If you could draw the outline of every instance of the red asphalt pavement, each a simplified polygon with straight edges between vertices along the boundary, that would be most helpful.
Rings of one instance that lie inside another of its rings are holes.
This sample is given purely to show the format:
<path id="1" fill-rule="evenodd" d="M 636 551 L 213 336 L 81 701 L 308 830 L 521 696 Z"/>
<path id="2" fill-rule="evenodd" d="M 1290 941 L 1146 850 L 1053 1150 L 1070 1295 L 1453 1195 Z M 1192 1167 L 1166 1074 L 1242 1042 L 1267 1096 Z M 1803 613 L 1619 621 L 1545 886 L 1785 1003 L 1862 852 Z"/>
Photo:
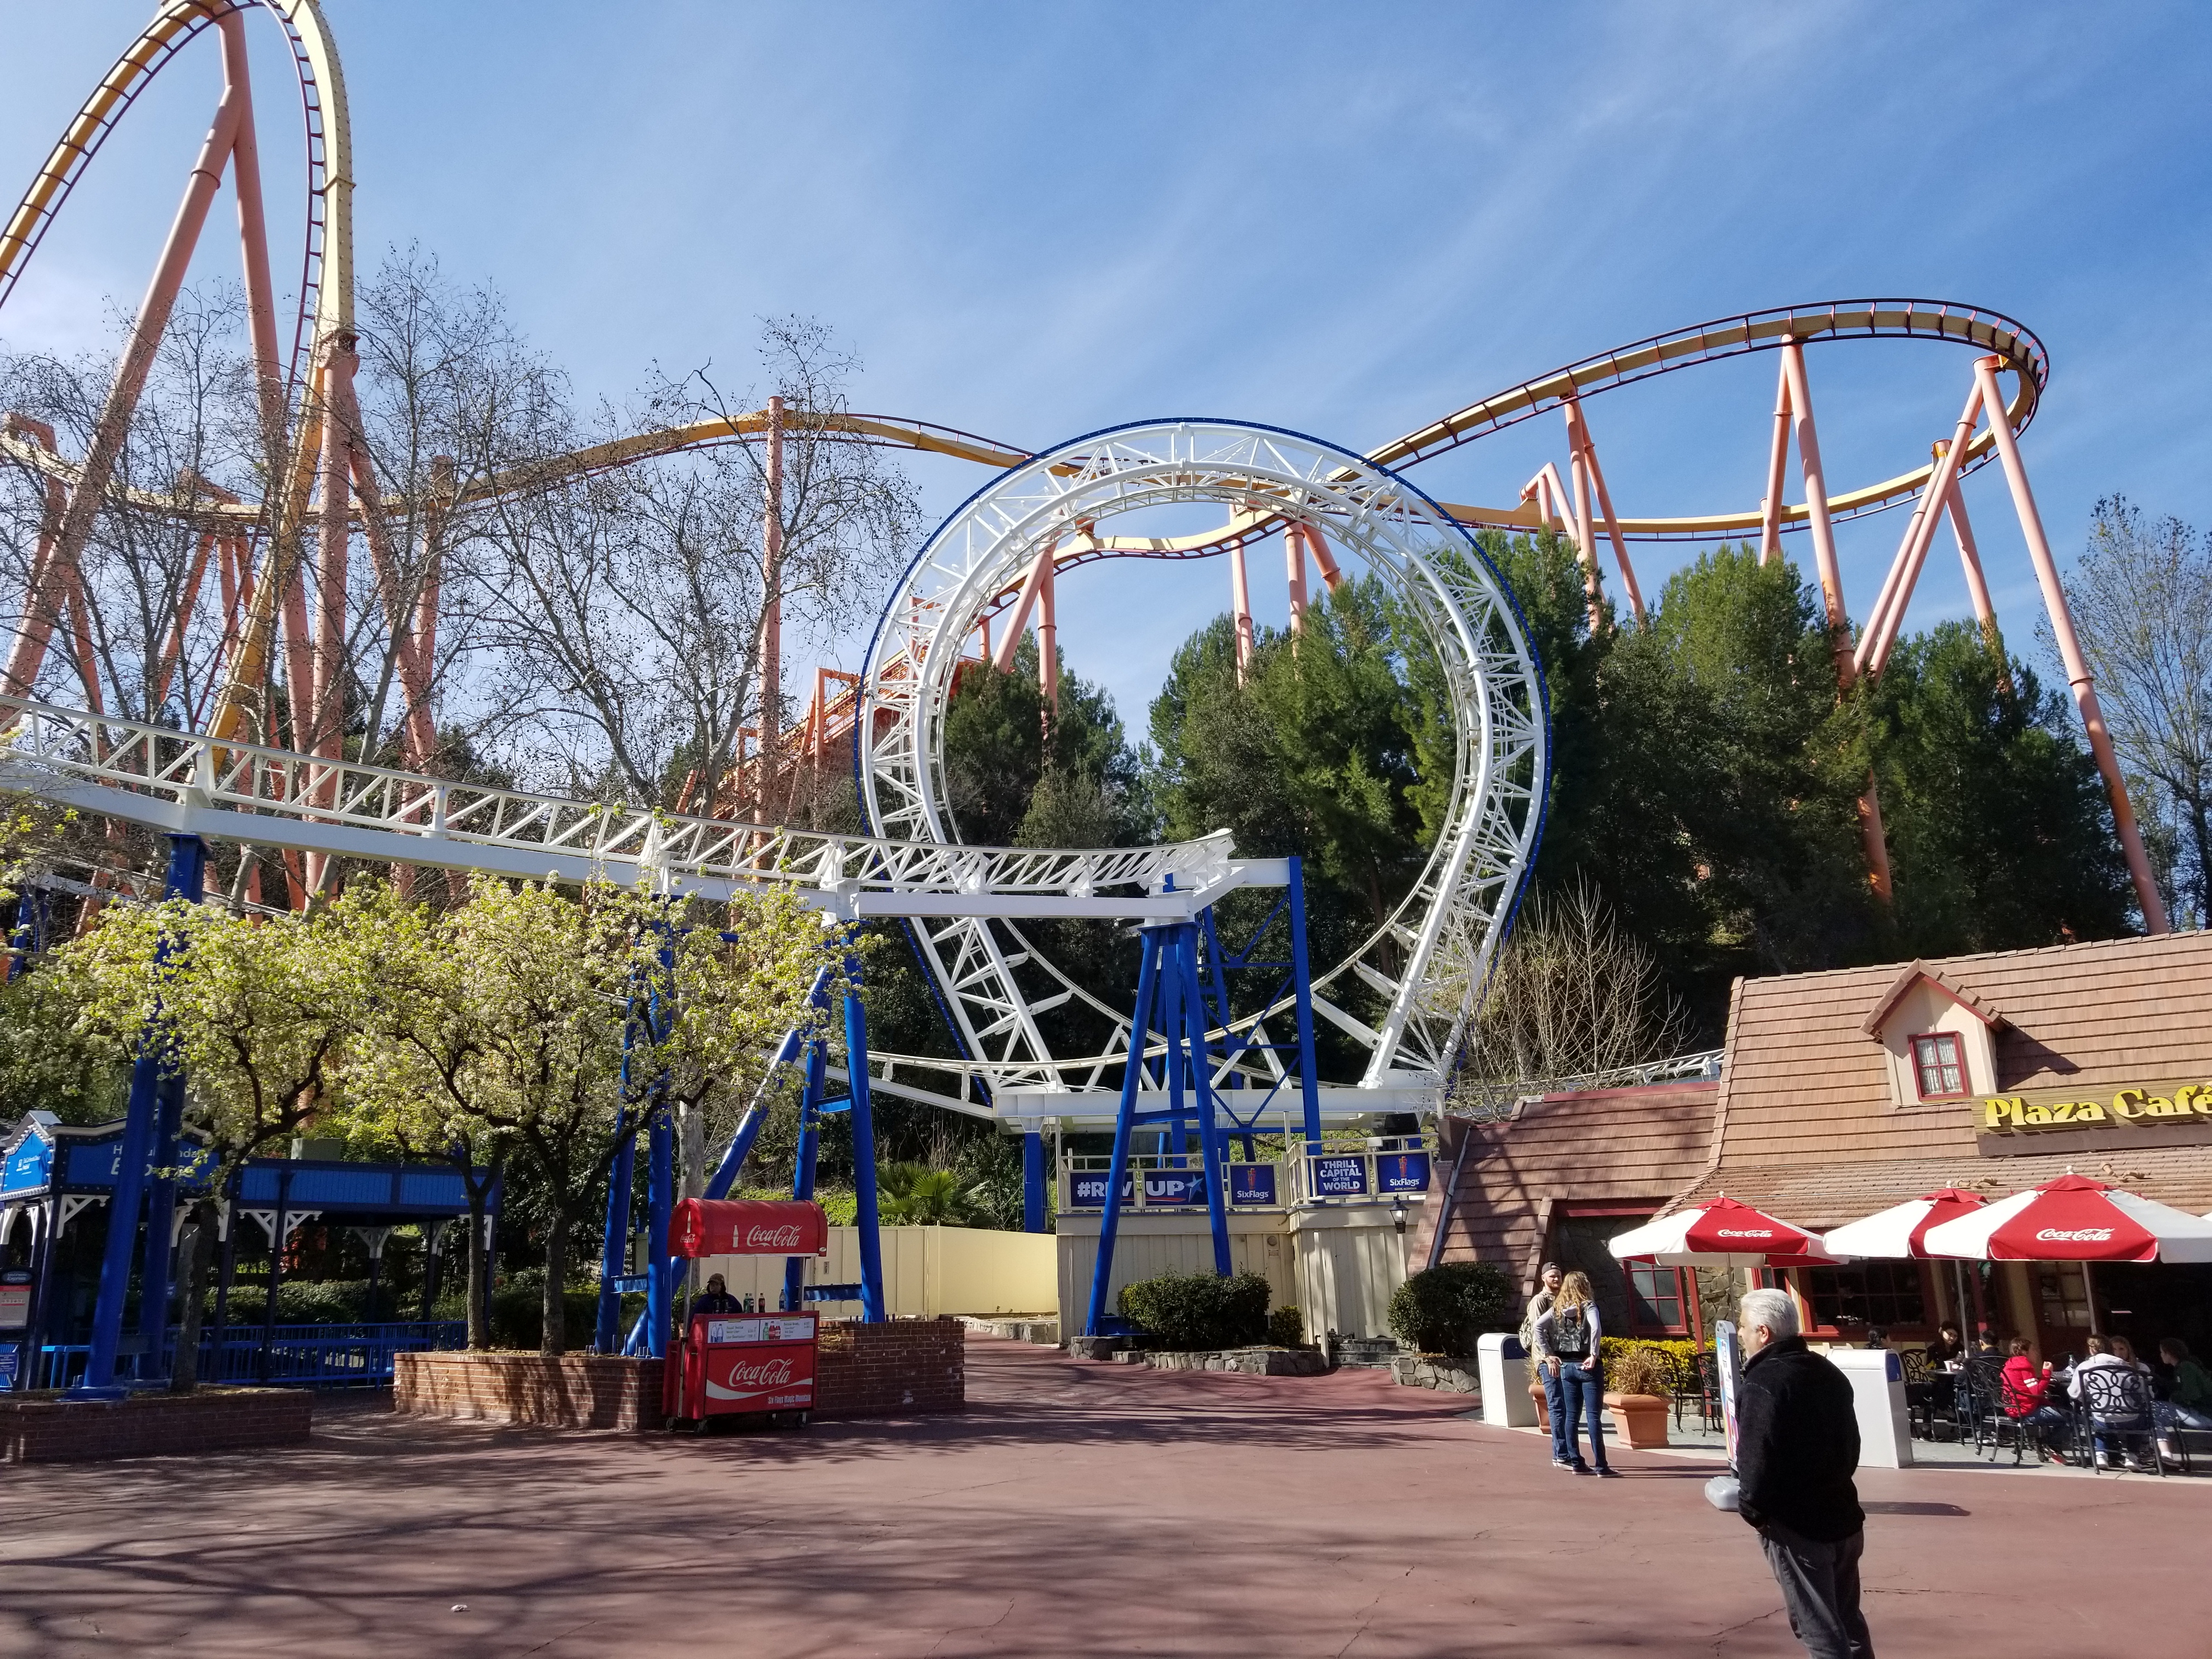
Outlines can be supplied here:
<path id="1" fill-rule="evenodd" d="M 1375 1371 L 1302 1380 L 1141 1371 L 971 1337 L 966 1414 L 695 1440 L 566 1434 L 404 1419 L 356 1406 L 324 1411 L 312 1444 L 293 1450 L 0 1473 L 0 1653 L 337 1656 L 872 1656 L 1218 1654 L 1390 1659 L 1485 1654 L 1779 1659 L 1797 1653 L 1750 1529 L 1703 1501 L 1710 1464 L 1625 1453 L 1626 1480 L 1602 1482 L 1553 1472 L 1545 1440 L 1465 1421 L 1462 1400 L 1399 1387 Z M 2205 1659 L 2212 1636 L 2197 1578 L 2212 1522 L 2212 1484 L 1924 1471 L 1866 1473 L 1868 1610 L 1881 1654 Z"/>

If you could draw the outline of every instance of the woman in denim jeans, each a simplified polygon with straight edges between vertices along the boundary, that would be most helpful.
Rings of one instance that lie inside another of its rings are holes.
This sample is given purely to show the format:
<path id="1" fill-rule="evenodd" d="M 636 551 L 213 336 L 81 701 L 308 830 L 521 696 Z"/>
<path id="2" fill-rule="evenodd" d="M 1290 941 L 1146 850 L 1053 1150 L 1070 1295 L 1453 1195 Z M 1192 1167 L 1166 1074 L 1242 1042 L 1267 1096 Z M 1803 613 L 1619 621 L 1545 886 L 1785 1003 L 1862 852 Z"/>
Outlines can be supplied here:
<path id="1" fill-rule="evenodd" d="M 1540 1341 L 1560 1383 L 1568 1464 L 1577 1474 L 1616 1478 L 1606 1458 L 1601 1426 L 1603 1379 L 1601 1355 L 1601 1326 L 1590 1282 L 1583 1272 L 1567 1273 L 1552 1305 L 1540 1319 Z M 1586 1419 L 1594 1469 L 1581 1458 L 1577 1431 Z"/>

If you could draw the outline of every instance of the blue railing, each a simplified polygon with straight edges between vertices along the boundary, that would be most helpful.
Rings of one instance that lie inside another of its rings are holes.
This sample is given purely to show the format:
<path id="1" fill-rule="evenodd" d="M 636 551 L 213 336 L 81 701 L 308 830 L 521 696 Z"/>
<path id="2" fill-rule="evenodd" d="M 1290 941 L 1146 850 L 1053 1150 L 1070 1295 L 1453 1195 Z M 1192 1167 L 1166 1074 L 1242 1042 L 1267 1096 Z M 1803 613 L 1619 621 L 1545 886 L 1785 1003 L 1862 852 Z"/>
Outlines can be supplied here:
<path id="1" fill-rule="evenodd" d="M 466 1324 L 459 1321 L 275 1326 L 268 1345 L 266 1368 L 263 1362 L 263 1329 L 258 1327 L 229 1327 L 218 1351 L 211 1334 L 200 1344 L 198 1376 L 203 1382 L 239 1384 L 266 1382 L 294 1388 L 382 1387 L 392 1383 L 397 1352 L 461 1348 L 466 1345 Z M 67 1388 L 81 1379 L 88 1347 L 80 1344 L 49 1344 L 41 1347 L 31 1388 Z M 118 1378 L 149 1382 L 169 1373 L 174 1353 L 173 1336 L 157 1370 L 144 1352 L 118 1356 Z"/>

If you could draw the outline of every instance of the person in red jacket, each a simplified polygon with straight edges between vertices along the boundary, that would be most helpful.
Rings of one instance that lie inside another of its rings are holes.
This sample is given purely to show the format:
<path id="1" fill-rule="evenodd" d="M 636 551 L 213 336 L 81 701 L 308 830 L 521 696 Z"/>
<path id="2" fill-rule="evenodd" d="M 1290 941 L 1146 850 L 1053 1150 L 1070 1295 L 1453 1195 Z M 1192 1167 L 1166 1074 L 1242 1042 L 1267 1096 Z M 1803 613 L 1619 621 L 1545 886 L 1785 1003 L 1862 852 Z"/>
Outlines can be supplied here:
<path id="1" fill-rule="evenodd" d="M 2025 1338 L 2014 1338 L 2009 1345 L 2010 1353 L 2002 1369 L 2004 1413 L 2025 1431 L 2036 1433 L 2039 1454 L 2055 1461 L 2064 1462 L 2063 1451 L 2050 1444 L 2050 1437 L 2064 1433 L 2068 1422 L 2066 1413 L 2046 1401 L 2051 1368 L 2048 1361 L 2038 1365 L 2033 1344 Z"/>

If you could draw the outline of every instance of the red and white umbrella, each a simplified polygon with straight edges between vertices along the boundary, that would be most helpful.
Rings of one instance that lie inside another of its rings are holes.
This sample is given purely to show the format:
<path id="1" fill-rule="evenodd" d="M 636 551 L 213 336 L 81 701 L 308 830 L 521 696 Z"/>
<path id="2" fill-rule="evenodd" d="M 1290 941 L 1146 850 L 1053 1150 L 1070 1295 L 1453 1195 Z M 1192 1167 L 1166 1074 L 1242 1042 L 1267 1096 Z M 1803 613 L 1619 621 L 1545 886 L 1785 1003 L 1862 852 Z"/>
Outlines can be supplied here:
<path id="1" fill-rule="evenodd" d="M 1906 1201 L 1826 1233 L 1821 1243 L 1831 1255 L 1852 1258 L 1899 1259 L 1922 1258 L 1936 1254 L 1925 1246 L 1925 1236 L 1930 1229 L 1964 1217 L 1984 1206 L 1986 1201 L 1980 1195 L 1948 1188 Z"/>
<path id="2" fill-rule="evenodd" d="M 1835 1259 L 1825 1251 L 1819 1236 L 1723 1196 L 1704 1206 L 1665 1216 L 1610 1238 L 1607 1247 L 1615 1259 L 1644 1261 L 1665 1266 L 1767 1267 L 1830 1263 Z"/>
<path id="3" fill-rule="evenodd" d="M 1974 1259 L 2049 1261 L 2212 1262 L 2212 1221 L 2094 1180 L 2070 1173 L 1929 1229 L 1923 1242 L 1928 1255 Z"/>

